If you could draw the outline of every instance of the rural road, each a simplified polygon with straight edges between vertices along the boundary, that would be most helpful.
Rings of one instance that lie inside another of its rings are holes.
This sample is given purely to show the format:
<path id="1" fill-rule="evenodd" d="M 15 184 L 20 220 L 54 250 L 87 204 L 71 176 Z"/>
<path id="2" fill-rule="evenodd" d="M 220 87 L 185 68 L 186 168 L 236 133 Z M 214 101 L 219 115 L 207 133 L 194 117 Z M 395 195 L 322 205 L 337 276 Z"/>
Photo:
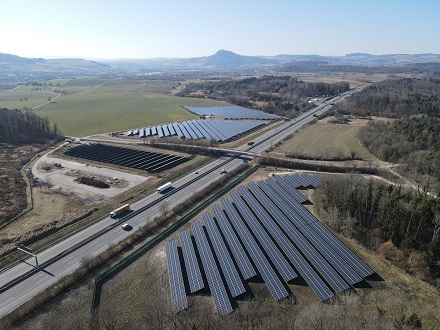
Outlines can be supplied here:
<path id="1" fill-rule="evenodd" d="M 120 224 L 114 225 L 116 220 L 107 217 L 101 221 L 67 238 L 63 241 L 39 253 L 38 258 L 40 264 L 52 260 L 50 264 L 37 270 L 33 259 L 28 259 L 11 268 L 0 273 L 0 318 L 57 282 L 63 277 L 71 273 L 81 266 L 81 262 L 86 257 L 93 257 L 98 255 L 114 244 L 122 240 L 153 219 L 161 214 L 163 201 L 132 217 L 127 221 L 132 227 L 132 231 L 124 231 Z M 199 174 L 192 173 L 172 183 L 175 189 L 187 184 L 182 190 L 174 189 L 174 193 L 170 192 L 167 201 L 169 210 L 223 176 L 220 172 L 223 167 L 227 172 L 232 170 L 242 163 L 242 160 L 223 157 L 197 170 Z M 272 131 L 266 133 L 256 139 L 254 146 L 244 145 L 237 149 L 261 152 L 282 139 L 315 119 L 314 114 L 319 115 L 331 108 L 331 104 L 327 103 L 319 106 L 300 116 L 293 121 L 289 121 Z M 139 201 L 132 204 L 132 210 L 138 210 L 159 199 L 162 195 L 155 193 Z M 93 235 L 108 228 L 112 228 L 103 234 L 68 253 L 62 254 L 66 250 Z M 349 91 L 335 98 L 330 102 L 340 102 L 350 95 L 354 91 Z M 25 273 L 35 270 L 31 275 L 21 278 Z M 17 282 L 12 285 L 4 285 L 18 278 Z M 200 179 L 189 184 L 196 176 Z"/>

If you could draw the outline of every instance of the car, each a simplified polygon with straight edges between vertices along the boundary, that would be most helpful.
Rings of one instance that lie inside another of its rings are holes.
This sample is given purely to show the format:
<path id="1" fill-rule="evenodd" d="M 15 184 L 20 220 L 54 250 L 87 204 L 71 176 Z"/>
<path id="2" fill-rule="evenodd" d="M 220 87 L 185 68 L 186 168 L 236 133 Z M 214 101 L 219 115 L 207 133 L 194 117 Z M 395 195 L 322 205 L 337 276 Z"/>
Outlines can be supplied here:
<path id="1" fill-rule="evenodd" d="M 130 227 L 131 226 L 127 223 L 126 223 L 122 225 L 122 229 L 124 230 L 128 230 Z"/>
<path id="2" fill-rule="evenodd" d="M 195 171 L 194 174 L 199 174 L 199 172 L 197 171 Z"/>
<path id="3" fill-rule="evenodd" d="M 222 169 L 220 173 L 221 174 L 227 173 L 226 172 L 226 170 L 224 169 Z"/>

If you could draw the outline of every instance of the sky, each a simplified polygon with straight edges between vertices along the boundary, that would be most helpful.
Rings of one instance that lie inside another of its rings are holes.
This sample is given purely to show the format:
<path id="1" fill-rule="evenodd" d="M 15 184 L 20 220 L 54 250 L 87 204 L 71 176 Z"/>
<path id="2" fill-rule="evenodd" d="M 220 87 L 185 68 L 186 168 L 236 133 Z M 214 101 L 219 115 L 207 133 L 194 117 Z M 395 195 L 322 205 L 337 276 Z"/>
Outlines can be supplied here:
<path id="1" fill-rule="evenodd" d="M 59 58 L 64 57 L 95 59 L 172 57 L 186 58 L 212 55 L 221 48 L 243 55 L 313 54 L 337 56 L 358 52 L 375 54 L 418 53 L 440 53 L 440 0 L 216 0 L 37 0 L 0 0 L 0 53 L 7 53 L 27 57 Z"/>

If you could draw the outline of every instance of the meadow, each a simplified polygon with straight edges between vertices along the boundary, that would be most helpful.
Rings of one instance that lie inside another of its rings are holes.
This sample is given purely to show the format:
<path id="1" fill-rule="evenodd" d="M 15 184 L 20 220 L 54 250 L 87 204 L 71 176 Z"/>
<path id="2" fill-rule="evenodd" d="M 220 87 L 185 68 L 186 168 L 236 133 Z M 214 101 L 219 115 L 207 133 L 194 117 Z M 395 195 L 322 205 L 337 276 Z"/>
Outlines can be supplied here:
<path id="1" fill-rule="evenodd" d="M 328 123 L 328 117 L 312 125 L 308 125 L 295 134 L 289 140 L 285 141 L 279 146 L 275 148 L 270 154 L 276 156 L 283 156 L 288 155 L 308 157 L 317 159 L 346 158 L 350 158 L 353 151 L 355 153 L 355 157 L 370 160 L 377 160 L 361 143 L 358 137 L 360 127 L 367 124 L 369 120 L 353 119 L 347 124 L 338 124 Z"/>
<path id="2" fill-rule="evenodd" d="M 144 81 L 133 81 L 113 79 L 102 85 L 97 85 L 95 80 L 84 79 L 80 81 L 72 80 L 68 81 L 60 80 L 46 82 L 46 86 L 21 86 L 16 89 L 0 93 L 0 107 L 13 108 L 33 108 L 48 101 L 48 97 L 55 97 L 54 90 L 60 90 L 66 92 L 51 102 L 33 110 L 37 115 L 48 118 L 52 124 L 56 123 L 60 131 L 65 135 L 77 137 L 116 131 L 120 131 L 147 126 L 192 119 L 197 117 L 179 107 L 183 105 L 227 105 L 223 102 L 205 99 L 182 98 L 161 93 L 168 87 L 158 83 L 144 83 Z M 36 87 L 42 88 L 36 91 Z M 49 82 L 53 86 L 48 86 Z M 27 101 L 22 100 L 26 97 Z"/>

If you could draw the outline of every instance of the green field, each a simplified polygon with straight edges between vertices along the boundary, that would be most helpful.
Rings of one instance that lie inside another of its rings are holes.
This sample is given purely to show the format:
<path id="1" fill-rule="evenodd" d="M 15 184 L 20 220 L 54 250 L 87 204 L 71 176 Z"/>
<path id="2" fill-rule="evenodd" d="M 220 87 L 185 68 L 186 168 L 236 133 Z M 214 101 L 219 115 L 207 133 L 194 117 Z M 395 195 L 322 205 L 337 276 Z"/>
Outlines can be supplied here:
<path id="1" fill-rule="evenodd" d="M 348 124 L 335 124 L 327 123 L 325 118 L 325 121 L 320 121 L 314 124 L 306 126 L 301 130 L 293 135 L 291 139 L 283 142 L 280 146 L 275 148 L 270 154 L 273 155 L 282 155 L 291 154 L 308 157 L 318 158 L 324 158 L 351 157 L 351 151 L 355 152 L 355 157 L 359 157 L 368 160 L 377 159 L 367 151 L 361 144 L 357 135 L 361 126 L 365 125 L 369 121 L 360 119 L 353 120 Z"/>
<path id="2" fill-rule="evenodd" d="M 56 122 L 62 133 L 71 136 L 84 136 L 101 133 L 125 130 L 159 124 L 187 120 L 197 117 L 179 107 L 183 105 L 225 105 L 224 102 L 205 99 L 184 98 L 152 92 L 148 90 L 157 90 L 159 86 L 152 86 L 148 89 L 148 84 L 142 88 L 144 81 L 130 81 L 114 79 L 101 86 L 84 83 L 75 85 L 62 80 L 58 81 L 53 81 L 53 85 L 59 82 L 61 86 L 46 86 L 45 90 L 31 91 L 36 86 L 22 86 L 12 91 L 5 91 L 0 93 L 0 107 L 12 108 L 35 107 L 46 102 L 49 96 L 56 96 L 50 91 L 54 90 L 64 90 L 68 93 L 56 99 L 52 102 L 33 111 L 39 116 L 49 118 L 52 124 Z M 28 97 L 28 102 L 19 100 L 24 97 Z"/>

